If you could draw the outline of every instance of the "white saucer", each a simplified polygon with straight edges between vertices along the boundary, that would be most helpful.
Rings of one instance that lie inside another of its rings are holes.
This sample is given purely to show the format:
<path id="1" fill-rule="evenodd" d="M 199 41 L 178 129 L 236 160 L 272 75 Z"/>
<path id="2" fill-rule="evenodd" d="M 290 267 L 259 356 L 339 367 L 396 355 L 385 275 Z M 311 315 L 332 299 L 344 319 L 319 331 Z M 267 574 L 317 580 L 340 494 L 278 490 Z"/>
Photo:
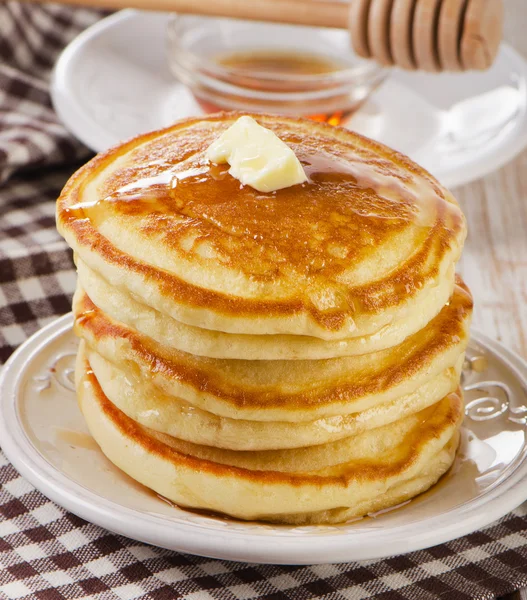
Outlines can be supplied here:
<path id="1" fill-rule="evenodd" d="M 351 120 L 349 127 L 404 152 L 439 178 L 443 184 L 451 187 L 472 181 L 502 166 L 523 149 L 527 143 L 527 62 L 511 48 L 504 44 L 493 68 L 489 72 L 432 75 L 394 71 L 387 81 Z M 77 38 L 65 49 L 55 68 L 51 91 L 55 109 L 69 130 L 93 150 L 100 151 L 134 135 L 169 125 L 176 119 L 202 113 L 189 91 L 170 74 L 166 59 L 165 34 L 168 15 L 127 10 L 115 14 L 95 24 Z"/>
<path id="2" fill-rule="evenodd" d="M 189 512 L 168 504 L 121 472 L 106 459 L 88 433 L 76 403 L 72 379 L 74 355 L 78 344 L 71 331 L 72 317 L 67 315 L 39 331 L 13 355 L 0 376 L 0 438 L 3 450 L 16 468 L 36 487 L 61 506 L 90 521 L 125 536 L 170 549 L 217 558 L 249 562 L 284 564 L 316 564 L 380 558 L 433 546 L 469 533 L 498 519 L 527 499 L 527 364 L 497 343 L 479 335 L 473 335 L 464 376 L 467 411 L 461 448 L 453 468 L 432 490 L 396 509 L 340 526 L 301 527 L 277 526 L 216 519 Z"/>

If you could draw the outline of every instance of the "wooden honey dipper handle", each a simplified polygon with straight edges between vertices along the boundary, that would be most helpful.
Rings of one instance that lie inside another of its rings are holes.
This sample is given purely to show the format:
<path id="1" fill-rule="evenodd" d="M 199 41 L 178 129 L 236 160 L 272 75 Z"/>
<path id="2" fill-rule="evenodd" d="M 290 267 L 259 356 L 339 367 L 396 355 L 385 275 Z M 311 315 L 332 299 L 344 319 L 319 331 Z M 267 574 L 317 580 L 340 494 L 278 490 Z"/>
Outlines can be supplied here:
<path id="1" fill-rule="evenodd" d="M 349 27 L 355 52 L 365 58 L 371 58 L 385 66 L 398 66 L 405 69 L 420 69 L 429 71 L 483 69 L 490 67 L 496 56 L 502 36 L 504 7 L 503 0 L 352 0 L 348 3 L 334 0 L 53 0 L 61 3 L 115 9 L 131 8 L 225 17 L 323 27 L 344 28 Z"/>
<path id="2" fill-rule="evenodd" d="M 349 5 L 344 2 L 335 1 L 299 0 L 211 0 L 207 2 L 202 0 L 155 0 L 156 3 L 177 6 L 173 12 L 182 13 L 219 16 L 251 20 L 336 28 L 346 27 L 348 19 Z"/>
<path id="3" fill-rule="evenodd" d="M 236 18 L 250 20 L 335 28 L 346 28 L 349 16 L 349 3 L 336 0 L 160 0 L 52 0 L 56 3 L 111 9 L 115 10 L 129 8 L 154 11 L 173 12 L 183 14 Z M 24 0 L 28 2 L 45 2 L 48 0 Z"/>

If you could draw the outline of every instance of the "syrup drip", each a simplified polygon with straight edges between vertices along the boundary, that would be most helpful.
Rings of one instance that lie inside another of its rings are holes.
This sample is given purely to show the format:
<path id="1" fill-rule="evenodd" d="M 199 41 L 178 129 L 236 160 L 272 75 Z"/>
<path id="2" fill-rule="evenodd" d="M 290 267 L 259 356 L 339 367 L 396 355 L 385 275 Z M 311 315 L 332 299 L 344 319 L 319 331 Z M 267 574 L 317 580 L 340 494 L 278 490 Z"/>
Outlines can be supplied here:
<path id="1" fill-rule="evenodd" d="M 303 188 L 311 186 L 319 188 L 326 186 L 333 192 L 350 190 L 355 196 L 362 191 L 369 196 L 368 202 L 358 202 L 348 203 L 347 209 L 359 216 L 408 222 L 420 220 L 422 225 L 433 225 L 433 215 L 423 209 L 423 205 L 431 203 L 424 202 L 412 188 L 400 180 L 392 176 L 373 171 L 370 164 L 355 161 L 351 165 L 326 154 L 306 157 L 301 162 L 308 177 L 308 182 L 299 186 Z M 112 205 L 126 213 L 145 214 L 153 212 L 167 214 L 179 212 L 188 216 L 202 218 L 206 215 L 190 215 L 185 210 L 185 187 L 216 182 L 220 185 L 230 179 L 229 172 L 229 165 L 218 165 L 205 163 L 177 172 L 177 167 L 161 171 L 158 175 L 137 180 L 119 188 L 111 194 L 100 200 L 75 204 L 66 210 L 67 214 L 80 218 L 89 218 L 97 222 L 99 216 Z M 269 207 L 278 200 L 281 194 L 274 193 L 257 195 L 257 199 L 269 203 Z M 241 231 L 233 231 L 237 236 Z"/>
<path id="2" fill-rule="evenodd" d="M 193 140 L 182 162 L 148 163 L 148 148 L 144 148 L 141 167 L 126 166 L 115 171 L 103 185 L 87 184 L 84 189 L 86 200 L 70 207 L 69 218 L 88 220 L 113 242 L 113 218 L 130 223 L 130 230 L 137 234 L 138 247 L 148 252 L 149 238 L 157 239 L 167 253 L 167 261 L 160 257 L 159 264 L 171 271 L 175 256 L 191 262 L 209 260 L 217 267 L 236 270 L 255 286 L 278 282 L 285 287 L 294 285 L 299 295 L 303 294 L 314 309 L 313 316 L 327 327 L 338 327 L 346 313 L 360 311 L 363 299 L 353 295 L 344 279 L 356 264 L 357 272 L 373 250 L 380 254 L 384 245 L 389 244 L 397 250 L 389 255 L 394 265 L 404 259 L 407 246 L 410 251 L 421 246 L 435 225 L 439 210 L 448 218 L 449 211 L 455 211 L 453 222 L 462 220 L 457 207 L 445 200 L 442 207 L 433 187 L 424 177 L 396 169 L 388 159 L 354 151 L 338 143 L 332 148 L 315 140 L 290 133 L 283 137 L 302 162 L 309 180 L 305 183 L 264 194 L 242 184 L 228 174 L 229 165 L 212 165 L 204 158 L 199 139 Z M 409 293 L 420 281 L 394 281 L 390 299 Z"/>
<path id="3" fill-rule="evenodd" d="M 217 511 L 181 506 L 160 494 L 146 488 L 145 491 L 176 510 L 180 510 L 206 518 L 247 525 L 266 527 L 291 527 L 284 524 L 265 521 L 247 520 L 240 519 Z M 367 519 L 375 519 L 402 509 L 412 502 L 411 499 L 390 507 L 374 512 L 369 513 L 361 517 L 352 517 L 344 522 L 331 525 L 331 527 L 344 527 L 357 522 L 363 521 Z"/>
<path id="4" fill-rule="evenodd" d="M 177 251 L 196 252 L 240 269 L 255 281 L 269 281 L 279 277 L 310 278 L 310 294 L 317 305 L 348 309 L 352 300 L 336 286 L 328 305 L 325 282 L 319 286 L 312 278 L 322 271 L 334 277 L 346 270 L 353 258 L 365 248 L 381 244 L 384 238 L 404 229 L 419 218 L 419 202 L 399 179 L 373 171 L 368 165 L 358 162 L 349 164 L 321 154 L 304 157 L 303 163 L 309 179 L 307 183 L 264 195 L 242 185 L 228 174 L 228 165 L 195 164 L 179 172 L 174 168 L 125 185 L 101 200 L 72 206 L 69 212 L 77 218 L 89 218 L 97 228 L 105 220 L 115 215 L 139 217 L 144 234 L 163 235 L 166 243 Z M 236 204 L 230 200 L 238 195 Z"/>
<path id="5" fill-rule="evenodd" d="M 56 428 L 55 433 L 56 440 L 67 444 L 70 446 L 85 449 L 94 450 L 98 450 L 99 446 L 91 435 L 82 432 L 60 428 Z"/>

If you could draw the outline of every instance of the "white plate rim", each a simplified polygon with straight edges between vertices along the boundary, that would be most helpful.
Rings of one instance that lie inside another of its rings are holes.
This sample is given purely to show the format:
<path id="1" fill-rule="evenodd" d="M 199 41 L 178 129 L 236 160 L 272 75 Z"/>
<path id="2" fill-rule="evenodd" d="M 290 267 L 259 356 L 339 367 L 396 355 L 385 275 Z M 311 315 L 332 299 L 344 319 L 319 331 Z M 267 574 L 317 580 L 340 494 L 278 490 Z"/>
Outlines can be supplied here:
<path id="1" fill-rule="evenodd" d="M 523 485 L 527 476 L 527 461 L 525 457 L 520 465 L 500 484 L 480 498 L 425 521 L 394 527 L 388 532 L 376 530 L 372 532 L 335 531 L 298 536 L 263 529 L 259 533 L 252 524 L 249 531 L 229 530 L 228 525 L 212 527 L 210 519 L 204 518 L 204 525 L 176 523 L 159 516 L 142 513 L 101 497 L 61 473 L 38 452 L 24 432 L 15 409 L 23 372 L 41 348 L 71 329 L 72 317 L 70 313 L 51 323 L 33 335 L 10 357 L 0 375 L 0 438 L 2 447 L 7 457 L 22 476 L 57 504 L 90 522 L 127 537 L 157 546 L 207 557 L 245 562 L 275 564 L 319 564 L 379 559 L 394 555 L 420 550 L 455 539 L 492 523 L 512 510 L 527 499 L 527 486 Z M 480 333 L 472 332 L 472 341 L 497 355 L 506 362 L 527 389 L 527 379 L 520 371 L 527 373 L 527 363 L 520 357 L 497 342 Z M 13 417 L 17 420 L 16 427 L 12 426 Z"/>
<path id="2" fill-rule="evenodd" d="M 112 138 L 105 133 L 103 128 L 93 119 L 86 115 L 77 104 L 75 98 L 67 84 L 70 64 L 86 43 L 98 36 L 104 31 L 123 21 L 136 17 L 141 11 L 133 9 L 124 9 L 101 19 L 84 30 L 69 43 L 61 53 L 51 73 L 50 86 L 50 93 L 53 107 L 59 118 L 66 128 L 84 144 L 97 153 L 116 145 Z M 101 139 L 106 140 L 106 143 L 101 143 Z"/>
<path id="3" fill-rule="evenodd" d="M 134 9 L 124 9 L 104 18 L 90 26 L 72 41 L 62 52 L 52 72 L 50 90 L 53 106 L 59 118 L 68 130 L 87 146 L 96 152 L 101 152 L 120 143 L 92 118 L 80 108 L 72 91 L 68 85 L 70 65 L 88 42 L 105 31 L 127 20 L 136 19 L 144 12 L 164 18 L 166 14 L 153 11 L 142 11 Z M 436 175 L 446 187 L 456 187 L 472 182 L 493 172 L 504 166 L 520 153 L 527 145 L 527 110 L 524 105 L 522 124 L 514 129 L 514 134 L 509 134 L 507 142 L 497 147 L 491 155 L 486 155 L 474 162 L 443 171 L 438 167 Z M 524 71 L 527 79 L 527 61 L 508 44 L 504 43 L 501 50 L 516 67 Z"/>

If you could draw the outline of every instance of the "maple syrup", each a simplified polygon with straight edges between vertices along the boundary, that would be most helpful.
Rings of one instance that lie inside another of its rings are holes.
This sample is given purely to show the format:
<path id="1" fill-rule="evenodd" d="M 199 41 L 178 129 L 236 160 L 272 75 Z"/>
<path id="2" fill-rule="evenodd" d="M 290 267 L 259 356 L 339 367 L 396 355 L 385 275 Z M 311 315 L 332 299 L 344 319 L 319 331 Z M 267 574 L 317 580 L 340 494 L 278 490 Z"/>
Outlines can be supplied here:
<path id="1" fill-rule="evenodd" d="M 71 447 L 93 450 L 99 450 L 99 446 L 95 440 L 90 434 L 70 429 L 60 428 L 55 428 L 56 441 L 65 443 Z"/>
<path id="2" fill-rule="evenodd" d="M 280 74 L 287 76 L 321 75 L 336 72 L 346 67 L 345 63 L 332 57 L 298 51 L 276 50 L 253 50 L 249 51 L 234 52 L 221 54 L 216 57 L 216 63 L 230 69 L 256 74 L 276 76 Z"/>
<path id="3" fill-rule="evenodd" d="M 212 63 L 223 68 L 212 76 L 228 85 L 254 93 L 254 98 L 244 97 L 244 104 L 253 104 L 256 111 L 264 96 L 284 95 L 276 104 L 277 112 L 306 116 L 316 121 L 339 125 L 358 109 L 361 103 L 347 93 L 343 93 L 337 74 L 346 70 L 349 66 L 345 61 L 321 54 L 287 50 L 261 50 L 253 49 L 219 54 L 213 57 Z M 227 92 L 218 94 L 217 99 L 212 99 L 208 93 L 198 89 L 194 91 L 194 96 L 205 112 L 214 112 L 241 107 L 237 105 L 238 96 Z M 287 96 L 307 94 L 305 99 L 288 99 Z M 310 97 L 313 93 L 322 94 L 322 98 L 318 98 L 314 102 Z M 270 106 L 271 98 L 266 98 L 264 111 Z M 262 93 L 262 98 L 258 98 L 258 92 Z"/>

